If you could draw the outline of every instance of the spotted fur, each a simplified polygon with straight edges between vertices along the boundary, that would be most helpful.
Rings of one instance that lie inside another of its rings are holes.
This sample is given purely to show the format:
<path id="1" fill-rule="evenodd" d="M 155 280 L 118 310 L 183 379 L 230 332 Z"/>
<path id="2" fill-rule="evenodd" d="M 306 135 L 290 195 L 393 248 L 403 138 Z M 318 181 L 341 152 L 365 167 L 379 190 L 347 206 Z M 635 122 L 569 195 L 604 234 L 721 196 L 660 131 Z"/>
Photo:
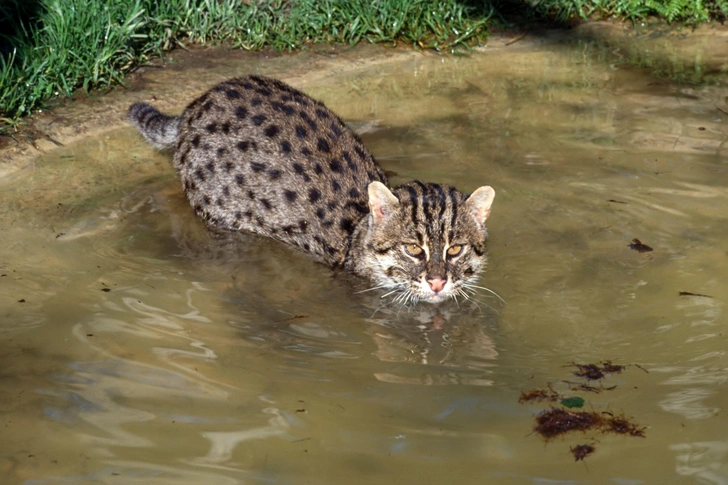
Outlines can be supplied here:
<path id="1" fill-rule="evenodd" d="M 259 76 L 248 76 L 222 82 L 191 103 L 179 117 L 166 116 L 148 104 L 136 103 L 129 108 L 129 119 L 153 146 L 174 149 L 173 162 L 191 205 L 199 216 L 216 228 L 260 234 L 300 248 L 322 262 L 364 276 L 405 303 L 421 300 L 436 302 L 458 295 L 463 289 L 461 281 L 473 281 L 485 263 L 485 224 L 495 192 L 489 187 L 482 187 L 469 198 L 450 186 L 414 182 L 389 190 L 385 173 L 355 133 L 320 102 L 279 81 Z M 406 251 L 409 243 L 423 250 L 416 257 Z M 455 257 L 446 252 L 455 245 L 464 249 Z"/>

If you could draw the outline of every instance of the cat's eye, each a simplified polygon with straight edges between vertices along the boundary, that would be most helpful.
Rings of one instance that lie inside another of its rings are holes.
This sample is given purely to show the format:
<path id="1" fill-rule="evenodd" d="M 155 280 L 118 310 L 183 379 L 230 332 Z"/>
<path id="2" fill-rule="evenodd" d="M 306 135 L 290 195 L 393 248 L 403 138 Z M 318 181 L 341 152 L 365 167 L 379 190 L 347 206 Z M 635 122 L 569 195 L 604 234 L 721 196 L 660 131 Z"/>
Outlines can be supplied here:
<path id="1" fill-rule="evenodd" d="M 461 253 L 463 249 L 463 245 L 451 245 L 447 250 L 447 252 L 446 252 L 449 257 L 453 257 L 457 256 Z"/>
<path id="2" fill-rule="evenodd" d="M 409 255 L 410 256 L 418 258 L 422 257 L 424 251 L 421 247 L 415 244 L 405 244 L 404 247 L 405 253 Z"/>

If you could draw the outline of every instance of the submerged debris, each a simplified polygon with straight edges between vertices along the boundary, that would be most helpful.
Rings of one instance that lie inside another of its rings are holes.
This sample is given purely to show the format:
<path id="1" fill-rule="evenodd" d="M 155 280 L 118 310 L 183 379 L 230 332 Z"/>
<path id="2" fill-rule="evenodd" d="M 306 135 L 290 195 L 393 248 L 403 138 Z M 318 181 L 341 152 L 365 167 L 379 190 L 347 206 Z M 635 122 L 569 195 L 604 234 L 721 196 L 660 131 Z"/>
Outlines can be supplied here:
<path id="1" fill-rule="evenodd" d="M 552 389 L 550 385 L 546 388 L 543 388 L 526 391 L 522 391 L 518 401 L 520 403 L 538 401 L 536 402 L 545 401 L 549 401 L 553 402 L 557 401 L 560 397 L 559 393 Z"/>
<path id="2" fill-rule="evenodd" d="M 588 385 L 588 384 L 570 381 L 561 381 L 568 385 L 570 390 L 575 391 L 582 391 L 598 393 L 602 392 L 604 390 L 614 390 L 617 386 L 604 387 L 600 385 L 600 387 L 596 387 Z"/>
<path id="3" fill-rule="evenodd" d="M 621 365 L 612 364 L 611 361 L 604 361 L 601 366 L 594 364 L 580 364 L 572 363 L 573 366 L 577 367 L 577 371 L 573 372 L 575 376 L 586 378 L 588 380 L 598 380 L 604 378 L 606 374 L 611 374 L 620 373 L 624 370 L 625 366 Z"/>
<path id="4" fill-rule="evenodd" d="M 612 432 L 618 434 L 626 434 L 637 437 L 645 437 L 645 427 L 642 427 L 628 420 L 622 416 L 612 416 L 604 421 L 605 423 L 602 429 L 603 432 Z"/>
<path id="5" fill-rule="evenodd" d="M 693 296 L 698 297 L 713 298 L 712 296 L 705 294 L 695 293 L 683 291 L 679 291 L 679 296 Z"/>
<path id="6" fill-rule="evenodd" d="M 622 415 L 618 417 L 607 411 L 600 412 L 574 410 L 584 406 L 585 400 L 579 396 L 565 396 L 553 388 L 550 382 L 546 387 L 522 392 L 518 403 L 539 401 L 559 402 L 560 406 L 553 404 L 535 416 L 536 424 L 532 430 L 548 442 L 554 438 L 573 431 L 611 433 L 636 437 L 644 437 L 646 428 Z M 579 364 L 572 362 L 569 367 L 576 367 L 574 374 L 589 381 L 602 379 L 609 374 L 621 373 L 627 366 L 615 364 L 608 360 L 596 364 Z M 563 380 L 559 382 L 567 385 L 570 391 L 585 391 L 597 393 L 614 389 L 618 386 L 605 387 L 601 384 L 597 387 L 584 383 Z M 576 461 L 583 460 L 595 451 L 594 443 L 572 446 L 570 450 Z M 637 364 L 629 364 L 637 367 L 646 372 L 648 371 Z"/>
<path id="7" fill-rule="evenodd" d="M 536 416 L 537 426 L 533 429 L 547 441 L 555 437 L 571 431 L 587 431 L 600 427 L 602 420 L 601 416 L 595 412 L 577 411 L 572 412 L 561 408 L 552 408 L 543 411 Z"/>
<path id="8" fill-rule="evenodd" d="M 539 413 L 536 417 L 537 426 L 533 429 L 547 441 L 557 436 L 573 431 L 581 431 L 598 430 L 604 433 L 624 434 L 636 437 L 644 437 L 645 428 L 631 421 L 623 416 L 614 416 L 609 413 L 600 414 L 592 411 L 568 411 L 563 408 L 552 408 Z"/>
<path id="9" fill-rule="evenodd" d="M 633 242 L 627 246 L 631 249 L 632 249 L 636 250 L 641 253 L 654 251 L 653 250 L 653 248 L 647 245 L 642 243 L 639 239 L 635 238 L 631 241 Z"/>
<path id="10" fill-rule="evenodd" d="M 581 444 L 583 445 L 578 445 L 569 448 L 575 458 L 575 462 L 576 461 L 584 460 L 585 457 L 593 453 L 595 450 L 594 446 L 587 444 Z"/>
<path id="11" fill-rule="evenodd" d="M 578 396 L 575 396 L 566 398 L 560 400 L 560 404 L 567 408 L 571 409 L 576 408 L 580 408 L 584 406 L 585 400 Z"/>

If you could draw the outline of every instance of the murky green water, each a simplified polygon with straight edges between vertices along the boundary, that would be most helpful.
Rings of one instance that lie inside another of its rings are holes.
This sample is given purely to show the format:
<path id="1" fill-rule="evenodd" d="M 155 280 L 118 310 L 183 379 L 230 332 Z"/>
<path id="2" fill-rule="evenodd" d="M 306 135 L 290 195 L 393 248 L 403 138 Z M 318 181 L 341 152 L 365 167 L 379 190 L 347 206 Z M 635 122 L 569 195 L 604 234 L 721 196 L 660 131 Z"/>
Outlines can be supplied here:
<path id="1" fill-rule="evenodd" d="M 366 142 L 397 183 L 413 178 L 453 184 L 466 191 L 490 183 L 498 193 L 490 220 L 490 265 L 481 282 L 503 297 L 505 304 L 483 292 L 477 305 L 399 311 L 355 292 L 360 286 L 288 249 L 253 236 L 223 241 L 208 235 L 185 202 L 167 155 L 153 151 L 129 127 L 60 149 L 4 180 L 0 197 L 1 243 L 0 252 L 0 472 L 4 484 L 148 484 L 618 483 L 728 483 L 728 406 L 725 326 L 728 174 L 723 153 L 728 117 L 714 107 L 726 96 L 726 88 L 677 85 L 621 65 L 594 45 L 531 44 L 465 58 L 418 56 L 404 63 L 383 63 L 302 86 L 363 131 Z M 589 431 L 566 434 L 547 442 L 532 432 L 536 417 L 549 403 L 518 404 L 521 392 L 548 385 L 568 396 L 583 396 L 586 410 L 625 416 L 647 427 L 643 438 Z M 602 392 L 570 391 L 564 381 L 579 382 L 571 362 L 631 364 L 623 372 L 589 384 Z M 589 443 L 597 450 L 583 462 L 575 462 L 569 447 Z M 627 247 L 635 237 L 655 250 L 643 254 Z"/>

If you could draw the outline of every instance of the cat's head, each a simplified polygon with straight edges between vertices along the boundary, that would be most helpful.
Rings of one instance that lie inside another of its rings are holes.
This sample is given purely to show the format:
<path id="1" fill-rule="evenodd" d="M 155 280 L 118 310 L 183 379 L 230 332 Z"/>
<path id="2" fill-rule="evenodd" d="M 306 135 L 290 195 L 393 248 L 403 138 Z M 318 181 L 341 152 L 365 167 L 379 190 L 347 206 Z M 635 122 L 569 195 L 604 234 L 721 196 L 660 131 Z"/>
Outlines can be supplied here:
<path id="1" fill-rule="evenodd" d="M 486 263 L 485 247 L 487 235 L 485 222 L 489 215 L 495 192 L 490 186 L 481 187 L 468 196 L 449 186 L 414 181 L 390 190 L 379 182 L 372 182 L 368 188 L 370 213 L 362 224 L 357 265 L 359 272 L 369 277 L 396 301 L 405 304 L 421 301 L 436 303 L 473 293 L 478 275 Z"/>

